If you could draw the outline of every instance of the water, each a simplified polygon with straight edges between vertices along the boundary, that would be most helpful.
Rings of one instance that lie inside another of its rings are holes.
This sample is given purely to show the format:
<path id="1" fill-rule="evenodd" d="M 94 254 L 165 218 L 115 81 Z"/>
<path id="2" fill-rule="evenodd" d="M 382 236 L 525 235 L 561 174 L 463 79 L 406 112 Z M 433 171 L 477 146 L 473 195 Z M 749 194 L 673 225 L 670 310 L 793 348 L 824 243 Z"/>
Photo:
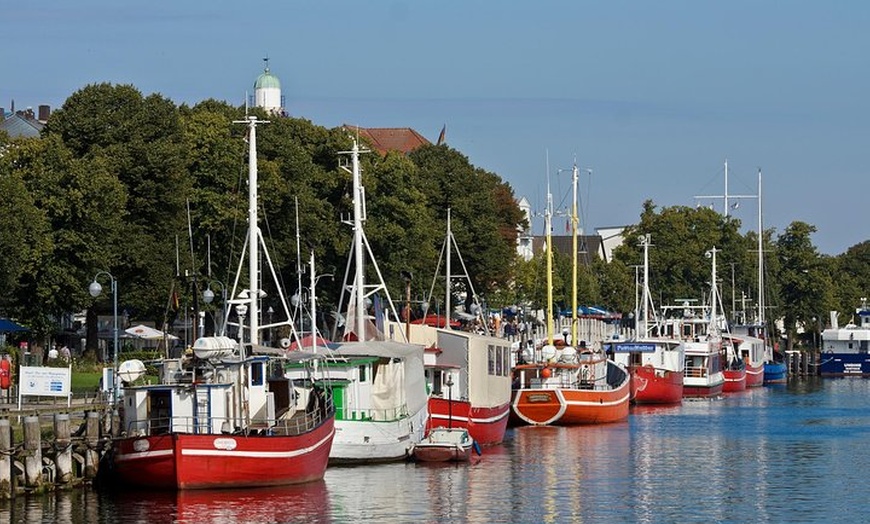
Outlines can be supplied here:
<path id="1" fill-rule="evenodd" d="M 783 386 L 759 388 L 717 400 L 687 401 L 679 407 L 634 408 L 627 422 L 605 426 L 564 428 L 521 428 L 509 431 L 505 444 L 485 450 L 479 463 L 435 466 L 401 463 L 377 466 L 328 469 L 323 482 L 276 489 L 169 493 L 129 492 L 113 493 L 82 489 L 40 497 L 20 497 L 12 502 L 0 502 L 0 522 L 122 522 L 156 524 L 166 523 L 305 522 L 545 522 L 870 522 L 870 509 L 860 493 L 870 469 L 870 455 L 862 451 L 870 442 L 870 379 L 814 379 Z"/>

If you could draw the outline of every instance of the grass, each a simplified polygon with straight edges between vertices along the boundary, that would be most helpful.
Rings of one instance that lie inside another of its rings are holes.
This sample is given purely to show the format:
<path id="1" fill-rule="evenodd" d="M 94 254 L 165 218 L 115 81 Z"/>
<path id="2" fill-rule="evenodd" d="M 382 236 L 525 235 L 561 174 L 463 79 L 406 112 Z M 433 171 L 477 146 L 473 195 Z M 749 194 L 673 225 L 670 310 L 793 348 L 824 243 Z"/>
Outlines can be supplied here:
<path id="1" fill-rule="evenodd" d="M 71 382 L 70 388 L 74 392 L 89 392 L 94 391 L 98 388 L 102 373 L 98 371 L 72 371 Z"/>

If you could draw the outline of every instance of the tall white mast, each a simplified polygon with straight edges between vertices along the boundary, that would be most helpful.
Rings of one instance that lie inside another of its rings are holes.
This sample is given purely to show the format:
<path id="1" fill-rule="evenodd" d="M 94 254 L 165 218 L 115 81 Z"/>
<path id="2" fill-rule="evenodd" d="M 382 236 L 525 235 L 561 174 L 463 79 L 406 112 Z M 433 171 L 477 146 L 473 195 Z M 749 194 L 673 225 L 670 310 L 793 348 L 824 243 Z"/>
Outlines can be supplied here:
<path id="1" fill-rule="evenodd" d="M 365 296 L 364 265 L 365 261 L 362 237 L 363 233 L 362 224 L 364 219 L 363 212 L 363 199 L 359 159 L 360 150 L 357 141 L 354 139 L 351 154 L 352 161 L 354 220 L 353 224 L 354 234 L 354 252 L 355 272 L 354 279 L 356 318 L 356 331 L 358 340 L 365 340 L 365 307 L 364 300 Z"/>
<path id="2" fill-rule="evenodd" d="M 578 208 L 578 168 L 575 160 L 572 170 L 572 184 L 573 194 L 571 220 L 572 226 L 572 320 L 571 343 L 577 345 L 578 335 L 578 270 L 577 266 L 578 262 L 578 236 L 579 220 L 577 206 Z"/>
<path id="3" fill-rule="evenodd" d="M 451 209 L 447 208 L 447 235 L 445 251 L 446 256 L 445 265 L 446 269 L 445 310 L 445 329 L 451 329 L 450 323 L 452 315 L 451 314 L 451 282 L 452 278 L 451 259 L 451 246 L 452 240 L 451 217 Z"/>
<path id="4" fill-rule="evenodd" d="M 763 251 L 763 230 L 762 207 L 762 172 L 760 168 L 758 171 L 758 260 L 758 275 L 757 279 L 758 283 L 758 320 L 763 334 L 766 331 L 765 324 L 765 309 L 764 286 Z"/>

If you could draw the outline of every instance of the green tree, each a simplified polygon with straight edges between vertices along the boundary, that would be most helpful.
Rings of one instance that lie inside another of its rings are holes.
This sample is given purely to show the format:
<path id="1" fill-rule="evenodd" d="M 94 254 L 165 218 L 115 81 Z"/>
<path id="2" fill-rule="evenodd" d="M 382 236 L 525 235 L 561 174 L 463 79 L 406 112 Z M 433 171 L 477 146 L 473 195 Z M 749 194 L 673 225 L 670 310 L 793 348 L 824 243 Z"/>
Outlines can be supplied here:
<path id="1" fill-rule="evenodd" d="M 816 329 L 816 322 L 828 311 L 832 309 L 834 304 L 833 285 L 830 275 L 825 269 L 825 265 L 811 239 L 811 234 L 817 231 L 815 227 L 804 222 L 796 221 L 791 223 L 777 240 L 777 256 L 780 267 L 778 276 L 780 312 L 783 318 L 784 326 L 788 341 L 788 350 L 794 346 L 799 326 L 811 332 Z"/>

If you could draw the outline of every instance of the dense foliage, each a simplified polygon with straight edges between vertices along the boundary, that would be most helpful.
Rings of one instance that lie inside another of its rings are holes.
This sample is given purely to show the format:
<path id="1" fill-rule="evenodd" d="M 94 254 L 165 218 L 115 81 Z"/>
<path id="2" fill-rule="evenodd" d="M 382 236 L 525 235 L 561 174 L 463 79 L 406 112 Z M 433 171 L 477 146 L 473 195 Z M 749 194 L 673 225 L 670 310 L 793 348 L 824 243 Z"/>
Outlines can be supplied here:
<path id="1" fill-rule="evenodd" d="M 163 325 L 175 315 L 175 295 L 181 310 L 217 307 L 198 302 L 204 288 L 230 287 L 247 231 L 247 148 L 243 109 L 213 100 L 180 107 L 160 95 L 144 96 L 130 85 L 94 84 L 75 92 L 50 118 L 40 139 L 0 139 L 0 188 L 5 197 L 0 205 L 0 312 L 29 326 L 36 337 L 54 337 L 66 315 L 88 309 L 89 347 L 94 345 L 96 311 L 106 315 L 113 304 L 107 292 L 95 300 L 87 293 L 88 283 L 102 270 L 117 278 L 119 306 L 129 318 Z M 367 237 L 394 299 L 404 296 L 403 271 L 412 273 L 415 298 L 428 292 L 444 242 L 448 210 L 454 235 L 476 291 L 493 307 L 521 304 L 537 310 L 546 304 L 546 259 L 540 254 L 525 262 L 516 255 L 517 233 L 527 225 L 510 186 L 497 175 L 473 166 L 463 154 L 445 145 L 427 145 L 407 155 L 370 153 L 362 156 L 363 183 L 366 187 Z M 283 288 L 290 295 L 309 284 L 300 277 L 312 252 L 320 274 L 334 275 L 318 283 L 320 309 L 337 306 L 353 231 L 341 220 L 352 214 L 351 175 L 343 167 L 340 152 L 351 149 L 352 139 L 344 128 L 327 129 L 300 118 L 281 118 L 258 128 L 259 190 L 263 233 Z M 651 286 L 658 305 L 700 296 L 709 290 L 710 264 L 704 253 L 714 247 L 719 250 L 719 284 L 730 310 L 757 298 L 757 231 L 742 235 L 739 222 L 704 208 L 658 207 L 646 201 L 637 224 L 628 227 L 612 261 L 589 258 L 578 271 L 579 303 L 601 305 L 620 312 L 632 311 L 635 299 L 635 267 L 643 261 L 637 237 L 651 234 Z M 797 221 L 777 236 L 773 230 L 763 231 L 769 318 L 784 318 L 787 334 L 820 329 L 830 309 L 848 314 L 870 290 L 870 240 L 836 257 L 821 256 L 811 242 L 814 226 Z M 553 276 L 554 298 L 560 309 L 571 305 L 571 258 L 556 254 Z M 443 301 L 443 288 L 435 285 L 436 298 Z M 267 287 L 268 302 L 278 295 Z"/>

